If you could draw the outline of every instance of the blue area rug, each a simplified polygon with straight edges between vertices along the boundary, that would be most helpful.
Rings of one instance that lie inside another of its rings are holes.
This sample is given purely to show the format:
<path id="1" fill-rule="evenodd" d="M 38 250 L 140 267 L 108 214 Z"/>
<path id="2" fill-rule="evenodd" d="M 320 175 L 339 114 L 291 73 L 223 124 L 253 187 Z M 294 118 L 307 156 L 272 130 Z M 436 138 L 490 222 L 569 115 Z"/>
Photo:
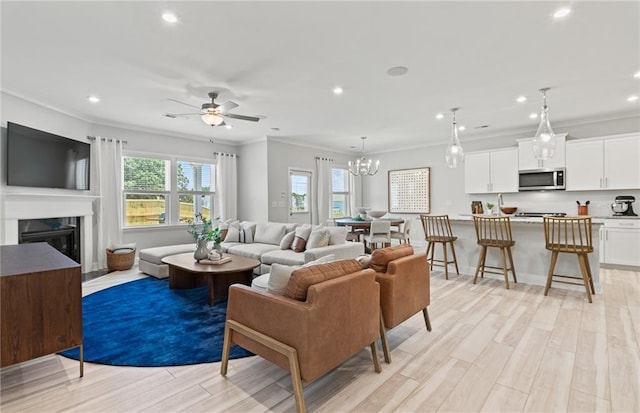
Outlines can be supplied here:
<path id="1" fill-rule="evenodd" d="M 158 280 L 150 277 L 112 287 L 83 297 L 84 360 L 88 362 L 120 366 L 148 367 L 185 365 L 221 361 L 226 307 L 226 301 L 217 302 L 212 308 L 207 303 L 207 287 L 183 290 L 170 290 L 167 280 Z M 254 355 L 241 347 L 232 346 L 230 358 L 239 358 Z M 75 348 L 59 354 L 75 359 L 79 359 L 79 349 Z"/>

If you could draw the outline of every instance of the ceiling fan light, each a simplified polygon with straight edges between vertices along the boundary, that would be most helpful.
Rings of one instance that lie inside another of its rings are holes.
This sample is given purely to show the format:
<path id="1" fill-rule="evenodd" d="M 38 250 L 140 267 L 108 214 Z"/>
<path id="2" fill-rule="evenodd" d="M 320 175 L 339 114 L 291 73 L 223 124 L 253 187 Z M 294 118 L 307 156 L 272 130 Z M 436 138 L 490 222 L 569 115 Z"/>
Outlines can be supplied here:
<path id="1" fill-rule="evenodd" d="M 217 126 L 221 125 L 224 121 L 224 119 L 220 116 L 212 112 L 207 112 L 201 115 L 201 118 L 204 123 L 210 126 Z"/>

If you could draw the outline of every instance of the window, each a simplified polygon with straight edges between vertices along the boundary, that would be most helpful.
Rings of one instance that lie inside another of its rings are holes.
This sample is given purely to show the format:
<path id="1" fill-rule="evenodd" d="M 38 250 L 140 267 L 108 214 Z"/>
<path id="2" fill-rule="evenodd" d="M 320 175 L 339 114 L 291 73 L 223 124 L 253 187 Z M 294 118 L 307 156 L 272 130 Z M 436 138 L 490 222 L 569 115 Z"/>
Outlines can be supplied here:
<path id="1" fill-rule="evenodd" d="M 125 227 L 129 227 L 185 223 L 193 219 L 197 212 L 208 218 L 213 218 L 214 176 L 215 166 L 211 164 L 181 160 L 131 156 L 123 156 L 123 191 L 125 218 Z"/>
<path id="2" fill-rule="evenodd" d="M 350 194 L 349 175 L 347 169 L 337 168 L 332 168 L 331 174 L 332 178 L 332 218 L 338 218 L 347 216 Z"/>
<path id="3" fill-rule="evenodd" d="M 291 213 L 309 213 L 309 196 L 308 198 L 311 178 L 311 174 L 295 172 L 290 174 L 291 196 Z"/>

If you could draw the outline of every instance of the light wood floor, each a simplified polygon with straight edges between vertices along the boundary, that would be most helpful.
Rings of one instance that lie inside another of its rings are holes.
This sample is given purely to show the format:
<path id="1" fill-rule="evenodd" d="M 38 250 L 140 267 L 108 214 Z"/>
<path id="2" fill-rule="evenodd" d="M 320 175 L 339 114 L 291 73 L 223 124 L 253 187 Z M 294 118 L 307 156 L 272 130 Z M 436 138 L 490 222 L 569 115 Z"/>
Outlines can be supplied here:
<path id="1" fill-rule="evenodd" d="M 640 272 L 601 270 L 603 294 L 594 296 L 594 304 L 588 304 L 583 293 L 554 289 L 544 298 L 542 286 L 519 284 L 507 291 L 500 280 L 484 280 L 473 286 L 472 277 L 451 275 L 447 282 L 440 271 L 432 274 L 431 316 L 433 331 L 427 333 L 421 313 L 390 332 L 393 364 L 383 364 L 382 373 L 376 374 L 366 349 L 335 370 L 305 388 L 307 410 L 321 412 L 351 411 L 360 412 L 390 411 L 409 412 L 448 411 L 505 411 L 640 412 Z M 295 405 L 288 373 L 258 357 L 231 360 L 227 379 L 219 375 L 219 363 L 163 368 L 133 368 L 86 364 L 84 378 L 78 378 L 78 362 L 53 355 L 1 370 L 1 408 L 2 413 L 71 411 L 92 412 L 148 412 L 293 411 Z M 85 293 L 139 277 L 139 274 L 117 273 L 84 283 Z"/>

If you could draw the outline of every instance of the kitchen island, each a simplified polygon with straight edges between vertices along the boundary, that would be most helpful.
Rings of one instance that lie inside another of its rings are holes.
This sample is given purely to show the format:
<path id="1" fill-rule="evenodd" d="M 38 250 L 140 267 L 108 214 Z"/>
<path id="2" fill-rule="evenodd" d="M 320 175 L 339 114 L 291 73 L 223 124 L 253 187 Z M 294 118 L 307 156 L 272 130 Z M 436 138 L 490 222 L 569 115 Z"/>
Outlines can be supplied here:
<path id="1" fill-rule="evenodd" d="M 512 236 L 515 242 L 512 252 L 518 283 L 545 285 L 552 253 L 546 249 L 542 218 L 531 218 L 511 217 Z M 476 242 L 476 236 L 472 215 L 452 215 L 450 218 L 453 234 L 459 238 L 455 242 L 455 246 L 458 264 L 461 274 L 474 275 L 481 248 Z M 604 221 L 597 218 L 592 218 L 593 253 L 589 254 L 589 261 L 596 293 L 601 294 L 601 286 L 599 280 L 600 256 L 600 244 L 599 240 L 600 228 Z M 580 276 L 580 268 L 575 254 L 559 254 L 555 270 L 556 274 Z M 487 265 L 501 267 L 502 258 L 498 249 L 489 248 L 487 255 Z M 561 288 L 579 291 L 585 291 L 583 286 L 553 283 L 551 288 Z M 503 275 L 489 274 L 485 273 L 485 277 L 503 280 Z M 436 248 L 436 255 L 440 254 L 439 259 L 442 259 L 440 248 Z M 451 271 L 452 265 L 449 272 L 451 278 Z"/>

